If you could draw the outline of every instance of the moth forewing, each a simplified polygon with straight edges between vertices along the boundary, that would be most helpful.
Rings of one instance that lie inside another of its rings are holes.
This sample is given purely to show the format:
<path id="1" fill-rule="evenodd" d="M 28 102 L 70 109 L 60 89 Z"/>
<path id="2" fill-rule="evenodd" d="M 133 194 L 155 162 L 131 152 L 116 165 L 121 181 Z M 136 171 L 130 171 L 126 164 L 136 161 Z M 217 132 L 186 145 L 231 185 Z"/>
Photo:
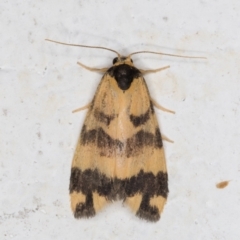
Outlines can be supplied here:
<path id="1" fill-rule="evenodd" d="M 82 130 L 73 159 L 71 176 L 70 181 L 70 192 L 72 207 L 75 217 L 88 217 L 92 216 L 104 206 L 107 202 L 118 199 L 123 199 L 126 204 L 134 211 L 136 215 L 150 221 L 158 221 L 168 194 L 167 175 L 167 171 L 161 135 L 153 106 L 146 83 L 141 72 L 133 64 L 131 59 L 122 57 L 116 61 L 104 74 L 89 108 Z"/>

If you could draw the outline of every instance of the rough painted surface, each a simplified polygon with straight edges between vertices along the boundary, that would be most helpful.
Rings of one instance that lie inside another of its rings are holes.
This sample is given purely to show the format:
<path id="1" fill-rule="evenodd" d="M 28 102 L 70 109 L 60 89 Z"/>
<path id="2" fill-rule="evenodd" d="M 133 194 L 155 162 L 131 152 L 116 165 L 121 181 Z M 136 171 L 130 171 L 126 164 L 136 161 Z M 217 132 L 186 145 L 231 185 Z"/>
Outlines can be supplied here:
<path id="1" fill-rule="evenodd" d="M 1 115 L 0 138 L 0 228 L 0 239 L 74 239 L 79 239 L 79 235 L 88 239 L 176 239 L 191 240 L 193 235 L 198 239 L 239 239 L 240 210 L 239 206 L 240 184 L 239 178 L 240 104 L 239 84 L 240 46 L 239 16 L 240 6 L 237 1 L 213 3 L 202 1 L 197 2 L 181 1 L 137 1 L 72 1 L 29 1 L 19 2 L 5 1 L 1 3 L 0 27 L 3 33 L 0 39 L 1 52 L 0 57 L 0 111 Z M 207 56 L 207 61 L 162 57 L 144 54 L 133 56 L 134 64 L 141 69 L 147 69 L 170 65 L 170 69 L 146 76 L 152 97 L 162 105 L 176 111 L 176 116 L 156 110 L 163 134 L 174 140 L 174 144 L 164 142 L 168 167 L 170 193 L 160 222 L 156 224 L 147 223 L 138 219 L 119 203 L 111 204 L 93 219 L 87 220 L 75 220 L 71 212 L 68 191 L 71 161 L 75 146 L 85 114 L 84 112 L 72 114 L 71 111 L 86 104 L 92 99 L 101 75 L 82 69 L 76 64 L 78 60 L 92 67 L 110 67 L 114 54 L 100 50 L 72 48 L 45 42 L 45 38 L 75 43 L 98 45 L 113 48 L 125 55 L 133 51 L 144 50 L 162 51 L 178 54 Z M 231 185 L 219 191 L 214 184 L 225 179 L 231 179 Z"/>

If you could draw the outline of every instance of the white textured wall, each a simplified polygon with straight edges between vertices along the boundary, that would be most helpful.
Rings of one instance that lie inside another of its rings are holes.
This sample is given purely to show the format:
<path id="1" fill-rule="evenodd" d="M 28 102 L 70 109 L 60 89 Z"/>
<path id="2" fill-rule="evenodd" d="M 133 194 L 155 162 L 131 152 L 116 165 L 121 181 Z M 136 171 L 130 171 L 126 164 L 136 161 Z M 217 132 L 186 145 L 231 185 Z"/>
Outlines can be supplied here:
<path id="1" fill-rule="evenodd" d="M 236 0 L 225 1 L 153 0 L 128 0 L 114 1 L 109 0 L 29 1 L 14 1 L 6 0 L 0 2 L 0 120 L 0 239 L 60 240 L 67 239 L 133 239 L 196 240 L 201 239 L 236 240 L 240 239 L 240 110 L 240 3 Z M 144 49 L 189 55 L 206 56 L 208 60 L 198 60 L 164 57 L 143 54 L 134 56 L 135 65 L 145 69 L 160 67 L 170 64 L 171 68 L 160 73 L 147 75 L 146 79 L 152 96 L 162 105 L 176 111 L 176 116 L 156 110 L 163 133 L 176 142 L 174 144 L 164 143 L 169 174 L 169 197 L 160 221 L 154 224 L 140 220 L 120 203 L 112 204 L 94 218 L 87 220 L 74 220 L 69 205 L 68 189 L 71 161 L 78 136 L 86 112 L 71 114 L 72 110 L 88 103 L 92 98 L 101 75 L 81 68 L 76 64 L 77 60 L 94 67 L 109 67 L 115 55 L 106 51 L 66 47 L 43 41 L 47 38 L 73 43 L 104 46 L 115 49 L 124 54 Z M 232 180 L 225 189 L 217 189 L 215 184 L 224 180 Z"/>

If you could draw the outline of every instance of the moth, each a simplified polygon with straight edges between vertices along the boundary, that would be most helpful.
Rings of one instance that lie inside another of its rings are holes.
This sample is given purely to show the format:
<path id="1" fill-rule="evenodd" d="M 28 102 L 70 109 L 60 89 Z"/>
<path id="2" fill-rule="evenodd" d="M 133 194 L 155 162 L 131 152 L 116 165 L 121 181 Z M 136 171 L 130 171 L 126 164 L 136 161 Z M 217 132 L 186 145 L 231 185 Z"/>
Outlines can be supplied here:
<path id="1" fill-rule="evenodd" d="M 144 51 L 132 53 L 126 57 L 111 49 L 100 47 L 69 44 L 48 40 L 60 44 L 82 47 L 98 48 L 108 50 L 118 54 L 114 59 L 111 67 L 99 69 L 89 67 L 79 62 L 77 63 L 88 70 L 102 72 L 103 76 L 91 103 L 77 110 L 89 109 L 87 113 L 72 161 L 69 191 L 70 191 L 71 207 L 75 217 L 76 218 L 92 217 L 98 212 L 109 202 L 116 200 L 123 200 L 125 204 L 129 206 L 136 215 L 141 218 L 150 221 L 155 222 L 159 220 L 168 195 L 168 177 L 161 133 L 159 127 L 154 108 L 155 107 L 168 112 L 175 113 L 163 107 L 156 103 L 151 97 L 143 75 L 147 73 L 156 72 L 169 68 L 169 66 L 152 70 L 142 70 L 135 67 L 131 56 L 140 53 L 146 53 L 163 54 L 154 52 Z M 165 54 L 163 55 L 178 56 L 178 55 Z"/>

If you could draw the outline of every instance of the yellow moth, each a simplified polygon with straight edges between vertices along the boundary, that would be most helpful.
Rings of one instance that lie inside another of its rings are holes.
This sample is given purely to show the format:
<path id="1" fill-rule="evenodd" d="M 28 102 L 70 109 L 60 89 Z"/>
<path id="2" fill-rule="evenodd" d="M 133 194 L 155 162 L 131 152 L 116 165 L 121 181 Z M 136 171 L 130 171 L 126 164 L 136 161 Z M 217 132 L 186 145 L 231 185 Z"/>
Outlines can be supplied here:
<path id="1" fill-rule="evenodd" d="M 138 217 L 151 221 L 156 221 L 160 219 L 160 215 L 162 211 L 168 195 L 168 178 L 163 146 L 162 139 L 154 109 L 156 107 L 164 111 L 174 113 L 174 112 L 160 106 L 151 98 L 145 81 L 143 77 L 144 74 L 163 70 L 169 68 L 169 66 L 153 70 L 141 70 L 134 66 L 131 56 L 138 53 L 146 53 L 161 54 L 171 56 L 179 56 L 175 55 L 146 51 L 136 52 L 131 54 L 126 57 L 122 56 L 117 52 L 111 49 L 100 47 L 69 44 L 54 41 L 46 39 L 49 41 L 66 45 L 82 47 L 96 48 L 108 50 L 117 54 L 117 57 L 113 59 L 112 67 L 99 69 L 88 67 L 78 62 L 79 65 L 89 70 L 103 73 L 102 79 L 90 104 L 77 110 L 88 109 L 84 124 L 78 141 L 72 162 L 70 182 L 70 188 L 71 208 L 76 218 L 88 217 L 92 217 L 108 203 L 114 200 L 121 199 L 129 206 Z"/>

